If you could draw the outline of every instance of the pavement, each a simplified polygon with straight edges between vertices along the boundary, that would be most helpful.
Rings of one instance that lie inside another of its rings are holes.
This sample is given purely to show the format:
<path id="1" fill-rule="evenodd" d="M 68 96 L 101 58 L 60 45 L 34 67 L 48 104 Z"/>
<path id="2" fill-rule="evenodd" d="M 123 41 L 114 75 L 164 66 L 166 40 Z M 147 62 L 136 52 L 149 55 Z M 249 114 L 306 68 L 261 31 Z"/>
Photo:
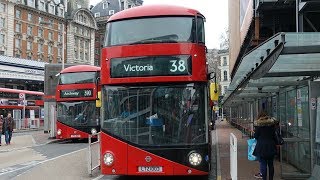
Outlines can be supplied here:
<path id="1" fill-rule="evenodd" d="M 232 133 L 236 136 L 237 140 L 237 172 L 238 180 L 256 180 L 253 175 L 259 172 L 259 161 L 249 161 L 247 158 L 247 154 L 248 148 L 247 141 L 250 137 L 243 136 L 241 131 L 237 129 L 232 126 L 226 121 L 216 121 L 216 133 L 218 140 L 218 149 L 217 158 L 218 164 L 217 180 L 231 180 L 230 171 L 230 134 Z M 281 180 L 280 171 L 280 162 L 277 160 L 274 161 L 275 173 L 274 180 Z M 231 163 L 236 163 L 235 161 Z"/>
<path id="2" fill-rule="evenodd" d="M 238 180 L 255 180 L 254 175 L 255 173 L 259 172 L 259 163 L 256 161 L 249 161 L 247 158 L 247 141 L 250 137 L 243 136 L 240 130 L 233 127 L 226 121 L 216 121 L 216 130 L 212 132 L 215 133 L 218 144 L 217 149 L 217 180 L 231 180 L 230 171 L 230 133 L 233 133 L 237 139 L 237 147 Z M 40 154 L 32 154 L 32 160 L 36 162 L 41 162 L 40 164 L 17 176 L 13 179 L 31 179 L 35 180 L 44 178 L 49 179 L 59 179 L 62 177 L 65 179 L 93 179 L 99 176 L 99 170 L 93 173 L 93 177 L 88 176 L 86 164 L 87 164 L 86 149 L 81 149 L 81 150 L 55 158 L 47 159 Z M 13 133 L 12 144 L 8 145 L 9 146 L 4 145 L 4 136 L 2 136 L 2 145 L 0 148 L 0 152 L 6 152 L 10 154 L 11 150 L 17 149 L 21 152 L 21 156 L 26 153 L 30 153 L 28 147 L 32 147 L 45 144 L 48 144 L 58 140 L 54 139 L 49 139 L 49 134 L 45 134 L 42 129 L 37 131 L 21 132 Z M 280 180 L 280 165 L 279 161 L 275 160 L 275 173 L 274 180 Z M 0 157 L 1 159 L 6 157 Z"/>
<path id="3" fill-rule="evenodd" d="M 50 134 L 46 133 L 46 134 L 40 129 L 36 130 L 28 130 L 18 131 L 14 130 L 11 141 L 10 145 L 6 145 L 5 142 L 5 137 L 3 134 L 1 137 L 1 141 L 0 152 L 14 150 L 14 149 L 18 149 L 27 148 L 39 145 L 41 145 L 54 142 L 58 140 L 56 139 L 51 139 L 49 138 Z"/>

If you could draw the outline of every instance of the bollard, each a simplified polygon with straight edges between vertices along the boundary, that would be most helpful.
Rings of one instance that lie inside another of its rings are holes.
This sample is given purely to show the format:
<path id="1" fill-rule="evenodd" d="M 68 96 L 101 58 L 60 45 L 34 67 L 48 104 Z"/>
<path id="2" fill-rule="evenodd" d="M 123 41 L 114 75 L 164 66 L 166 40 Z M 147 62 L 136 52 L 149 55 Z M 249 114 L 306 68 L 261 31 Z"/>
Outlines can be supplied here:
<path id="1" fill-rule="evenodd" d="M 232 133 L 230 133 L 230 175 L 232 180 L 237 180 L 238 176 L 237 175 L 237 140 L 236 136 Z"/>

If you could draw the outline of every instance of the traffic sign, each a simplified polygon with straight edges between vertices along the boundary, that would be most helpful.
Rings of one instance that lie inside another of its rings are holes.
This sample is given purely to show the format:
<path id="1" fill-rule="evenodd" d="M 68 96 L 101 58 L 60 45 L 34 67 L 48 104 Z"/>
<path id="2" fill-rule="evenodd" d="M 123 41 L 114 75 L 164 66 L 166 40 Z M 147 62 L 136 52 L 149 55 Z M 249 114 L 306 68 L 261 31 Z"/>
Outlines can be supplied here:
<path id="1" fill-rule="evenodd" d="M 25 99 L 25 94 L 23 93 L 19 93 L 19 99 Z"/>

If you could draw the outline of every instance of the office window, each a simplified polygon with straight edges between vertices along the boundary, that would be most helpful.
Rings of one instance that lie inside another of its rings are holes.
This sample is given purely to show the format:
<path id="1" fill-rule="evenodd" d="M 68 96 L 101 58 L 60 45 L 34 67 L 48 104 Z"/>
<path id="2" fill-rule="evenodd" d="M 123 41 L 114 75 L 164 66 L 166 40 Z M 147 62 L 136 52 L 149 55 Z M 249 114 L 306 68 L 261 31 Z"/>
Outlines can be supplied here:
<path id="1" fill-rule="evenodd" d="M 223 66 L 227 66 L 227 58 L 225 57 L 223 57 Z"/>
<path id="2" fill-rule="evenodd" d="M 48 7 L 49 13 L 54 14 L 54 5 L 50 4 Z"/>
<path id="3" fill-rule="evenodd" d="M 1 17 L 3 18 L 0 18 L 0 28 L 5 28 L 5 18 Z"/>
<path id="4" fill-rule="evenodd" d="M 82 52 L 80 52 L 80 59 L 83 60 L 84 58 L 84 53 Z"/>
<path id="5" fill-rule="evenodd" d="M 6 12 L 6 4 L 0 3 L 0 12 Z"/>
<path id="6" fill-rule="evenodd" d="M 15 17 L 18 19 L 22 18 L 21 17 L 21 11 L 20 10 L 16 10 L 15 13 Z"/>
<path id="7" fill-rule="evenodd" d="M 27 41 L 27 50 L 32 51 L 32 42 L 31 41 Z"/>
<path id="8" fill-rule="evenodd" d="M 38 29 L 38 37 L 42 37 L 43 39 L 43 29 Z"/>
<path id="9" fill-rule="evenodd" d="M 54 21 L 51 19 L 50 18 L 48 26 L 51 28 L 53 28 Z"/>
<path id="10" fill-rule="evenodd" d="M 27 29 L 27 35 L 32 35 L 32 26 L 28 26 Z"/>
<path id="11" fill-rule="evenodd" d="M 224 71 L 224 81 L 228 81 L 228 76 L 227 71 Z"/>
<path id="12" fill-rule="evenodd" d="M 74 51 L 75 55 L 75 59 L 78 59 L 79 57 L 79 55 L 77 51 L 76 50 Z"/>
<path id="13" fill-rule="evenodd" d="M 58 30 L 63 30 L 63 24 L 61 23 L 59 23 L 58 28 Z"/>
<path id="14" fill-rule="evenodd" d="M 79 34 L 82 35 L 83 35 L 83 29 L 81 28 L 79 28 Z"/>
<path id="15" fill-rule="evenodd" d="M 34 0 L 28 0 L 28 5 L 33 7 L 34 5 Z"/>
<path id="16" fill-rule="evenodd" d="M 121 2 L 121 10 L 124 10 L 124 2 Z"/>
<path id="17" fill-rule="evenodd" d="M 39 10 L 45 10 L 45 5 L 44 1 L 40 1 L 38 7 Z"/>
<path id="18" fill-rule="evenodd" d="M 52 52 L 52 46 L 48 46 L 48 54 L 52 54 L 53 50 Z"/>
<path id="19" fill-rule="evenodd" d="M 43 52 L 43 44 L 39 43 L 38 46 L 38 52 Z"/>
<path id="20" fill-rule="evenodd" d="M 0 45 L 4 45 L 5 43 L 5 35 L 4 34 L 0 34 Z"/>
<path id="21" fill-rule="evenodd" d="M 28 13 L 28 21 L 31 22 L 32 20 L 32 14 L 30 13 Z"/>
<path id="22" fill-rule="evenodd" d="M 113 15 L 114 14 L 114 10 L 109 10 L 109 15 Z"/>
<path id="23" fill-rule="evenodd" d="M 93 15 L 96 17 L 100 17 L 100 12 L 96 13 Z"/>
<path id="24" fill-rule="evenodd" d="M 21 48 L 21 39 L 15 39 L 15 48 Z"/>
<path id="25" fill-rule="evenodd" d="M 64 9 L 60 7 L 59 9 L 59 13 L 57 14 L 61 17 L 64 17 Z"/>
<path id="26" fill-rule="evenodd" d="M 61 43 L 62 41 L 62 34 L 58 34 L 58 42 Z"/>
<path id="27" fill-rule="evenodd" d="M 85 60 L 89 60 L 89 53 L 87 52 L 85 52 Z"/>
<path id="28" fill-rule="evenodd" d="M 21 31 L 21 24 L 19 24 L 17 23 L 15 27 L 15 32 L 16 32 L 20 33 Z"/>
<path id="29" fill-rule="evenodd" d="M 80 48 L 84 49 L 83 48 L 84 46 L 84 42 L 81 40 L 79 40 Z"/>
<path id="30" fill-rule="evenodd" d="M 60 46 L 58 49 L 58 56 L 62 57 L 62 48 Z"/>
<path id="31" fill-rule="evenodd" d="M 48 38 L 49 40 L 53 40 L 53 32 L 49 32 L 48 34 Z"/>
<path id="32" fill-rule="evenodd" d="M 44 18 L 40 16 L 39 15 L 38 20 L 39 24 L 43 22 L 44 20 Z"/>
<path id="33" fill-rule="evenodd" d="M 85 42 L 85 49 L 88 50 L 89 50 L 89 41 L 87 39 Z"/>
<path id="34" fill-rule="evenodd" d="M 225 86 L 224 87 L 224 94 L 227 92 L 227 88 L 229 87 Z"/>
<path id="35" fill-rule="evenodd" d="M 103 9 L 109 8 L 108 7 L 108 2 L 104 2 L 103 5 Z"/>

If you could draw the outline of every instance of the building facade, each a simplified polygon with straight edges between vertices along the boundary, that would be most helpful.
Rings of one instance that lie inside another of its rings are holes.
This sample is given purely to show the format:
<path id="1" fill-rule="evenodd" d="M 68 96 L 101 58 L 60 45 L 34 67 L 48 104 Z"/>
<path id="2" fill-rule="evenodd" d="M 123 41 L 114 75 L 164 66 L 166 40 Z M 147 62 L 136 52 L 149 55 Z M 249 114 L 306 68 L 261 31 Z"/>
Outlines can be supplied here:
<path id="1" fill-rule="evenodd" d="M 87 64 L 94 65 L 94 47 L 95 33 L 97 29 L 96 21 L 92 14 L 88 8 L 81 7 L 80 9 L 69 9 L 67 24 L 67 49 L 69 50 L 67 54 L 67 58 L 66 62 L 70 64 L 74 63 L 81 64 Z"/>
<path id="2" fill-rule="evenodd" d="M 0 71 L 3 72 L 0 76 L 0 87 L 3 87 L 43 91 L 43 77 L 39 79 L 39 77 L 35 78 L 29 75 L 21 75 L 21 73 L 19 67 L 27 67 L 24 62 L 36 62 L 57 64 L 61 63 L 63 68 L 64 63 L 89 64 L 94 64 L 94 39 L 97 28 L 95 19 L 89 9 L 89 0 L 76 0 L 72 1 L 64 0 L 0 0 L 0 62 L 13 58 L 15 63 L 10 63 L 10 68 L 17 69 L 19 73 L 16 74 L 12 71 L 8 72 L 7 66 L 1 65 Z M 42 67 L 35 72 L 42 72 L 38 75 L 44 76 L 43 67 Z M 36 88 L 31 88 L 30 84 L 34 84 Z M 4 65 L 9 63 L 0 63 Z M 27 71 L 31 73 L 36 71 Z"/>
<path id="3" fill-rule="evenodd" d="M 94 53 L 94 65 L 100 65 L 100 59 L 101 49 L 103 46 L 104 39 L 106 32 L 106 24 L 109 17 L 118 12 L 122 10 L 142 5 L 144 1 L 140 0 L 103 0 L 100 2 L 91 9 L 91 11 L 95 18 L 96 18 L 97 24 L 98 29 L 95 35 L 95 48 Z"/>
<path id="4" fill-rule="evenodd" d="M 218 67 L 220 75 L 220 89 L 221 95 L 224 95 L 226 93 L 229 86 L 231 80 L 230 78 L 229 61 L 229 55 L 228 51 L 222 50 L 218 52 L 219 67 Z"/>
<path id="5" fill-rule="evenodd" d="M 64 58 L 65 48 L 64 49 L 65 39 L 65 21 L 64 17 L 66 8 L 64 1 L 60 0 L 51 1 L 37 0 L 27 0 L 29 1 L 18 0 L 14 7 L 14 19 L 13 28 L 8 27 L 8 31 L 14 32 L 13 43 L 8 42 L 8 45 L 13 45 L 12 50 L 13 50 L 12 55 L 13 57 L 51 63 L 61 63 Z M 11 53 L 8 52 L 9 57 Z"/>

